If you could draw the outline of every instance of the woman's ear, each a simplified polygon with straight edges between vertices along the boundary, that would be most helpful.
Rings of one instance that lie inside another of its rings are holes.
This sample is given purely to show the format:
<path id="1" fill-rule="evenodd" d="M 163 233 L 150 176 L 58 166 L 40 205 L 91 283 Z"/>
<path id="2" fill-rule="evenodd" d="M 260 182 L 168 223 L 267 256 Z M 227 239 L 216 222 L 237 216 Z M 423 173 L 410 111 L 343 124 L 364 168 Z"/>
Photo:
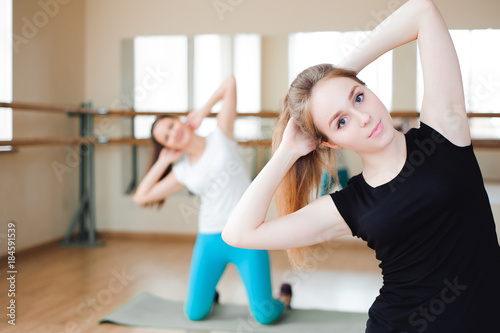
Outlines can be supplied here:
<path id="1" fill-rule="evenodd" d="M 334 149 L 341 149 L 342 147 L 336 144 L 326 141 L 322 141 L 321 144 L 324 146 Z"/>

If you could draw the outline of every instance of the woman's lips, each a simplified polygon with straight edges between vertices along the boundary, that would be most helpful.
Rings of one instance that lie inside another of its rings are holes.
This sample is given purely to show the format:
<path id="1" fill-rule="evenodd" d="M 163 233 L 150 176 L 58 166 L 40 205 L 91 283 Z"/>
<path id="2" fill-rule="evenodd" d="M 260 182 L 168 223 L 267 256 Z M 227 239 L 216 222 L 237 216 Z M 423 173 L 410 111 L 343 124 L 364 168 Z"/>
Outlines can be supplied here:
<path id="1" fill-rule="evenodd" d="M 372 131 L 370 135 L 369 134 L 369 138 L 376 137 L 383 129 L 383 125 L 381 121 L 379 121 L 379 122 Z"/>

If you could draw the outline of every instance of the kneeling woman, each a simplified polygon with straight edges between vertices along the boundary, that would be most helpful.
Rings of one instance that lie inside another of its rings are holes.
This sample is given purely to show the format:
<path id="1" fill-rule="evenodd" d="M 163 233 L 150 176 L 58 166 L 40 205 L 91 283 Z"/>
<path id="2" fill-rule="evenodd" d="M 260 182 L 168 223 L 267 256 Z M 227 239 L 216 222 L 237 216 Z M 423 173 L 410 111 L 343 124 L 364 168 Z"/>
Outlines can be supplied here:
<path id="1" fill-rule="evenodd" d="M 207 316 L 211 310 L 213 302 L 217 299 L 216 287 L 228 263 L 235 265 L 245 285 L 249 301 L 250 309 L 255 319 L 262 324 L 269 324 L 275 321 L 282 313 L 289 300 L 290 292 L 286 290 L 288 286 L 284 285 L 282 296 L 283 302 L 272 298 L 269 257 L 267 251 L 235 248 L 228 245 L 221 239 L 221 232 L 233 209 L 248 186 L 250 181 L 242 159 L 237 150 L 237 145 L 233 137 L 233 126 L 236 116 L 236 85 L 233 77 L 228 77 L 209 99 L 203 108 L 189 113 L 186 124 L 175 117 L 159 117 L 152 126 L 151 135 L 154 146 L 152 166 L 139 185 L 133 197 L 135 203 L 143 205 L 163 202 L 168 197 L 185 187 L 202 198 L 199 213 L 199 230 L 192 258 L 189 282 L 189 289 L 185 309 L 187 317 L 192 320 L 201 320 Z M 217 117 L 217 128 L 205 138 L 197 135 L 194 131 L 219 100 L 223 100 L 222 108 Z M 180 158 L 182 152 L 187 153 L 172 167 L 173 163 Z"/>

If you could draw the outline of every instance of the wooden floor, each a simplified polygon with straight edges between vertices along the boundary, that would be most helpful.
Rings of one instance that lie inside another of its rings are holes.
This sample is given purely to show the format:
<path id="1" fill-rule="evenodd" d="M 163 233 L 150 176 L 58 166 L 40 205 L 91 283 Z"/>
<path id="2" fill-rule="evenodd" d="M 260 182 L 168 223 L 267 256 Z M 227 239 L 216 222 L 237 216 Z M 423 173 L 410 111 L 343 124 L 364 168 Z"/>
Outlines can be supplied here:
<path id="1" fill-rule="evenodd" d="M 5 277 L 6 267 L 6 259 L 0 265 L 2 276 L 0 283 L 2 318 L 0 325 L 0 332 L 32 333 L 99 333 L 103 332 L 126 333 L 183 332 L 181 331 L 123 327 L 109 324 L 97 324 L 99 319 L 128 301 L 140 292 L 148 291 L 158 296 L 176 300 L 183 300 L 187 291 L 187 282 L 193 243 L 193 239 L 118 239 L 116 236 L 105 240 L 105 246 L 98 248 L 61 247 L 56 244 L 49 245 L 35 251 L 17 253 L 16 310 L 16 326 L 7 325 L 6 309 L 8 285 Z M 374 275 L 380 272 L 374 252 L 365 247 L 348 243 L 339 243 L 327 248 L 319 248 L 312 255 L 310 272 L 316 270 L 326 272 L 340 271 Z M 234 268 L 229 266 L 219 284 L 220 302 L 246 304 L 245 290 Z M 290 270 L 286 254 L 281 251 L 271 251 L 273 289 L 277 292 L 283 279 Z M 308 274 L 304 274 L 302 279 L 307 279 Z"/>

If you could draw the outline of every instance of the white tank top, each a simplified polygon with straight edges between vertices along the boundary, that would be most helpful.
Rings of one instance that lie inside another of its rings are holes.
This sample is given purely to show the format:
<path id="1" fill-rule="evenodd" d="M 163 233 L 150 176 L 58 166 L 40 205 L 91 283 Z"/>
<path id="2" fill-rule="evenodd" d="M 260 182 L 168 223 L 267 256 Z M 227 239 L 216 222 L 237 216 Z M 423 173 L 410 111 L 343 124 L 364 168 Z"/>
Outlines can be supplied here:
<path id="1" fill-rule="evenodd" d="M 202 155 L 196 163 L 191 166 L 188 155 L 183 156 L 173 167 L 173 173 L 178 182 L 184 185 L 190 191 L 200 197 L 199 216 L 199 232 L 207 234 L 220 233 L 234 208 L 251 182 L 241 156 L 239 155 L 236 142 L 228 138 L 217 126 L 216 129 L 206 137 L 206 145 Z"/>

